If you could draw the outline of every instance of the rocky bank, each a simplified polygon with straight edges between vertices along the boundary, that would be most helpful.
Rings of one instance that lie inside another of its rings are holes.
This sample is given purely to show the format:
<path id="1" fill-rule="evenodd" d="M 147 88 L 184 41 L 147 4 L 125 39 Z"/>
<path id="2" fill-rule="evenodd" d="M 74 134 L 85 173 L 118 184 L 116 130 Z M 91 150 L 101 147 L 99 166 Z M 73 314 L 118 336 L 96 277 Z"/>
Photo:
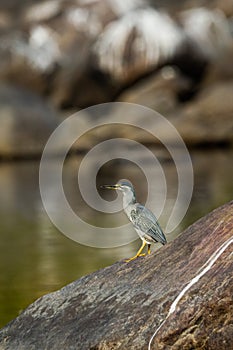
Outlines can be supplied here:
<path id="1" fill-rule="evenodd" d="M 40 155 L 48 137 L 61 121 L 60 114 L 67 116 L 80 109 L 101 103 L 116 101 L 123 102 L 131 102 L 149 107 L 162 114 L 174 124 L 188 146 L 223 143 L 232 146 L 233 140 L 232 97 L 233 73 L 232 65 L 233 49 L 233 9 L 231 0 L 200 1 L 171 1 L 117 0 L 55 0 L 37 1 L 25 0 L 21 2 L 13 0 L 0 2 L 0 123 L 1 129 L 0 158 L 31 157 Z M 139 142 L 151 142 L 149 135 L 147 140 L 143 137 L 138 137 Z M 109 119 L 105 121 L 109 124 L 108 137 L 112 130 Z M 132 138 L 133 134 L 125 135 Z"/>

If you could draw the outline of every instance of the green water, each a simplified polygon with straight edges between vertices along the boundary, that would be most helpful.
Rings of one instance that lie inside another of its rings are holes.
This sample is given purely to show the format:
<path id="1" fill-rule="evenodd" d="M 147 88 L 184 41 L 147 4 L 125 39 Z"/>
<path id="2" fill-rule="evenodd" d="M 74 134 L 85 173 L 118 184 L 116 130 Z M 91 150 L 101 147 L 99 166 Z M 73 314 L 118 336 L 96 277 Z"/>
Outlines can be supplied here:
<path id="1" fill-rule="evenodd" d="M 83 246 L 69 239 L 58 231 L 50 221 L 43 209 L 40 197 L 38 182 L 39 162 L 18 162 L 12 163 L 0 164 L 0 191 L 1 195 L 0 206 L 0 326 L 4 325 L 19 314 L 23 309 L 40 296 L 60 288 L 66 284 L 82 276 L 134 254 L 140 242 L 136 241 L 121 247 L 109 249 L 100 249 Z M 183 229 L 200 217 L 233 198 L 233 171 L 232 160 L 233 152 L 228 150 L 210 150 L 205 152 L 200 150 L 191 153 L 195 177 L 195 184 L 192 202 L 186 215 L 176 232 L 168 236 L 168 240 L 172 240 Z M 137 186 L 139 201 L 145 201 L 146 184 L 139 186 L 144 180 L 142 172 L 130 163 L 118 162 L 109 165 L 99 173 L 98 181 L 104 183 L 112 183 L 119 178 L 130 178 Z M 70 191 L 71 201 L 77 211 L 81 210 L 83 216 L 91 221 L 100 222 L 104 226 L 104 221 L 111 219 L 100 213 L 93 213 L 83 202 L 79 194 L 72 191 L 77 184 L 76 179 L 75 164 L 80 160 L 71 158 L 66 164 L 67 174 L 64 178 L 68 192 Z M 170 196 L 176 195 L 173 190 L 175 179 L 175 167 L 168 161 L 165 165 Z M 125 222 L 125 217 L 120 214 L 117 220 Z M 166 218 L 161 217 L 162 226 Z M 144 166 L 150 168 L 150 163 Z"/>

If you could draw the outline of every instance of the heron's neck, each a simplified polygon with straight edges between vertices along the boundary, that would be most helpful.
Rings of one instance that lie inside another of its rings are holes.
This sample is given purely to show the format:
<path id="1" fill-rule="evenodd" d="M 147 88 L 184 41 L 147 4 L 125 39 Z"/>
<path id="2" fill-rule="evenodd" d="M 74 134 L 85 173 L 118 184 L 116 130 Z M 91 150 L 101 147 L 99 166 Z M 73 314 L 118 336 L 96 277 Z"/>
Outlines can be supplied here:
<path id="1" fill-rule="evenodd" d="M 132 192 L 128 193 L 124 193 L 123 198 L 123 205 L 124 209 L 128 207 L 128 206 L 136 203 L 136 198 L 134 193 Z"/>

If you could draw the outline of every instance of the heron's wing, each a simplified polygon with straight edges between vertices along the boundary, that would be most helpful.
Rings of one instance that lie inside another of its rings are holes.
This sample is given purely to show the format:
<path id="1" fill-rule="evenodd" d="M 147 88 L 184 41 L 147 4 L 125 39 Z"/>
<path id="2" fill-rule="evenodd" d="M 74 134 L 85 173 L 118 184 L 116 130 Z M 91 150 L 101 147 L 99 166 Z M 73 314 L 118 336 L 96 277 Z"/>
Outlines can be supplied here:
<path id="1" fill-rule="evenodd" d="M 163 244 L 167 243 L 166 242 L 166 239 L 162 230 L 155 216 L 150 210 L 139 204 L 137 204 L 135 209 L 131 211 L 131 219 L 135 227 L 136 228 L 141 231 L 148 235 L 154 240 Z"/>

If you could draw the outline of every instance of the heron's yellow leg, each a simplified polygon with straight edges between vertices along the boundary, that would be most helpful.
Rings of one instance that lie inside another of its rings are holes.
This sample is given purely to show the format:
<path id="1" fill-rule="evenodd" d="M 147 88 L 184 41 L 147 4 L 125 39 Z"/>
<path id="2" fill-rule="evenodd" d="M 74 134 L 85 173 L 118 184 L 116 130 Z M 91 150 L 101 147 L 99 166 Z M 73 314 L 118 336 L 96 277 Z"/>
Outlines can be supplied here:
<path id="1" fill-rule="evenodd" d="M 151 246 L 152 245 L 148 244 L 148 254 L 151 254 L 151 249 L 150 251 Z"/>
<path id="2" fill-rule="evenodd" d="M 146 254 L 141 254 L 141 253 L 144 248 L 146 244 L 146 243 L 144 240 L 141 246 L 136 255 L 131 258 L 130 258 L 124 261 L 127 262 L 132 261 L 133 260 L 140 256 L 144 256 Z"/>

